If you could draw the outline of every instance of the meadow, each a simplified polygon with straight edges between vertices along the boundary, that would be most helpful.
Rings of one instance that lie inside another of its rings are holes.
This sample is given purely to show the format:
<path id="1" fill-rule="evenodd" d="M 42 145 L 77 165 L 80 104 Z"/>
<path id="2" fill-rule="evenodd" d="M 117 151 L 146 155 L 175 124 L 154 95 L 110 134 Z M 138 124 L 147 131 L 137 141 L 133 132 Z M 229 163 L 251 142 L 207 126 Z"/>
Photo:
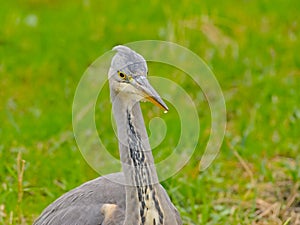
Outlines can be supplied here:
<path id="1" fill-rule="evenodd" d="M 173 80 L 188 90 L 198 110 L 198 115 L 201 122 L 201 131 L 196 151 L 187 165 L 174 176 L 162 183 L 181 214 L 184 224 L 191 225 L 265 225 L 300 225 L 300 219 L 300 65 L 300 4 L 295 0 L 284 1 L 280 0 L 206 1 L 194 1 L 188 0 L 163 2 L 155 0 L 146 2 L 131 1 L 69 0 L 14 0 L 1 2 L 0 11 L 0 186 L 0 224 L 31 224 L 46 206 L 65 192 L 87 181 L 99 176 L 82 157 L 74 138 L 72 124 L 72 104 L 77 85 L 86 68 L 98 57 L 116 45 L 141 40 L 162 40 L 177 43 L 195 52 L 206 62 L 217 78 L 224 94 L 227 112 L 227 126 L 224 141 L 217 159 L 206 171 L 199 172 L 199 162 L 209 135 L 211 118 L 207 103 L 192 81 L 180 73 L 168 74 Z M 116 149 L 117 143 L 111 128 L 109 93 L 99 96 L 96 121 L 102 120 L 99 133 L 108 148 Z M 166 155 L 178 137 L 177 114 L 170 111 L 166 116 L 168 142 L 162 145 L 159 152 L 154 149 L 154 156 L 161 157 Z M 161 116 L 162 112 L 148 103 L 142 105 L 146 123 L 154 116 Z M 149 65 L 150 71 L 164 75 L 169 68 L 162 65 Z"/>

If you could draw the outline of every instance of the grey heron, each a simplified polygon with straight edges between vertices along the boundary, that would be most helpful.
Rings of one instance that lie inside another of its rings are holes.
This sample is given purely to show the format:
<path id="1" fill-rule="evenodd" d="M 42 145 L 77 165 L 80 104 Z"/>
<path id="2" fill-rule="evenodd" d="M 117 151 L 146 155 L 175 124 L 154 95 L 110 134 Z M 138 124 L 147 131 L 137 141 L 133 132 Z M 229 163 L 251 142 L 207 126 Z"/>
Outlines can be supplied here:
<path id="1" fill-rule="evenodd" d="M 33 224 L 36 225 L 137 225 L 182 225 L 179 213 L 173 204 L 164 188 L 160 185 L 154 164 L 154 161 L 147 134 L 139 102 L 143 99 L 147 99 L 168 112 L 168 108 L 164 102 L 148 81 L 147 76 L 148 70 L 146 61 L 142 56 L 129 48 L 125 46 L 117 46 L 113 48 L 116 52 L 111 62 L 111 66 L 108 73 L 109 78 L 110 94 L 113 110 L 114 117 L 117 125 L 117 132 L 119 143 L 119 149 L 123 172 L 115 173 L 100 177 L 85 183 L 61 196 L 46 208 Z"/>

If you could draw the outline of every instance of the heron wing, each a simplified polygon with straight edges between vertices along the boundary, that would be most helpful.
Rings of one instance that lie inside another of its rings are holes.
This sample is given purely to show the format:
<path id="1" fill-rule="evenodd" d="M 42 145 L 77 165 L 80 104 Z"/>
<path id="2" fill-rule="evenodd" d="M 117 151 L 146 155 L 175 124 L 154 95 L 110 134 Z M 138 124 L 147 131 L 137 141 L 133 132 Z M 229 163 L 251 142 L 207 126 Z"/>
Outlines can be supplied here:
<path id="1" fill-rule="evenodd" d="M 37 219 L 34 223 L 34 225 L 63 225 L 76 224 L 80 225 L 84 224 L 95 225 L 102 225 L 108 224 L 104 218 L 112 214 L 112 212 L 108 210 L 107 205 L 115 205 L 113 214 L 115 218 L 124 219 L 125 203 L 125 188 L 120 183 L 124 182 L 124 177 L 122 173 L 115 173 L 89 181 L 63 195 L 47 207 Z M 117 223 L 109 223 L 112 224 L 119 224 Z"/>

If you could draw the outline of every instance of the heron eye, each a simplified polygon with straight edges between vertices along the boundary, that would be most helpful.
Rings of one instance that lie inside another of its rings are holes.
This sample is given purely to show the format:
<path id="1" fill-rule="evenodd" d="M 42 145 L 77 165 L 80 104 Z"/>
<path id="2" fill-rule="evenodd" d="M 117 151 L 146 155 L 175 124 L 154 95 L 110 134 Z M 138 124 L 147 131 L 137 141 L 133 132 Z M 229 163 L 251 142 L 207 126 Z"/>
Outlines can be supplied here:
<path id="1" fill-rule="evenodd" d="M 122 72 L 118 71 L 118 75 L 121 77 L 119 78 L 126 79 L 126 75 Z"/>

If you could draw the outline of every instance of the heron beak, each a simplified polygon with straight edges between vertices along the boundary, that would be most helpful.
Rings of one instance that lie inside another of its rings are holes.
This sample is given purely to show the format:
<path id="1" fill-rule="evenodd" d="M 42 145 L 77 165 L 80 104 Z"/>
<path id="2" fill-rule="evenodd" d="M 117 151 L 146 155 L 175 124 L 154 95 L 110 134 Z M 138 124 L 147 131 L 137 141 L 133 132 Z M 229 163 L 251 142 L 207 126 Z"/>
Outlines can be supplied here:
<path id="1" fill-rule="evenodd" d="M 142 96 L 149 101 L 155 105 L 161 108 L 165 111 L 167 111 L 169 110 L 167 106 L 156 91 L 155 90 L 150 84 L 146 77 L 140 77 L 136 79 L 134 79 L 133 86 L 134 86 L 140 91 Z"/>
<path id="2" fill-rule="evenodd" d="M 155 105 L 161 108 L 165 111 L 168 111 L 169 110 L 167 106 L 159 96 L 153 97 L 155 96 L 149 96 L 149 95 L 145 97 L 146 99 Z"/>

